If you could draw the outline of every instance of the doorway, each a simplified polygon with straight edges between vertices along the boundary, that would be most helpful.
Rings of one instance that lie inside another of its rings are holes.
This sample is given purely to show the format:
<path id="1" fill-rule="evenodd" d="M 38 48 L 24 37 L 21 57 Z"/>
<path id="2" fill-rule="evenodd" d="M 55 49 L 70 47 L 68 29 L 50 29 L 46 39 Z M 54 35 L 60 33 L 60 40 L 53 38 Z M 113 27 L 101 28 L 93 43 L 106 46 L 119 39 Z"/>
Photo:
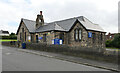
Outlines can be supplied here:
<path id="1" fill-rule="evenodd" d="M 62 31 L 60 34 L 60 39 L 62 39 L 64 45 L 64 33 Z"/>
<path id="2" fill-rule="evenodd" d="M 38 35 L 36 35 L 36 43 L 38 43 Z"/>

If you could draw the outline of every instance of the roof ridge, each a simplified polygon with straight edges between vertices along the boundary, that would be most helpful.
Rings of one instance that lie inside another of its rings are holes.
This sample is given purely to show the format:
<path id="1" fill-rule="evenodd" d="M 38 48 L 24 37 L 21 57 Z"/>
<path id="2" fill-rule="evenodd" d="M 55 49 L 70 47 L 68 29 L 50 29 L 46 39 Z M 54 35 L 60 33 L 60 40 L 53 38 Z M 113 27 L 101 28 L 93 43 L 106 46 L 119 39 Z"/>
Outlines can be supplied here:
<path id="1" fill-rule="evenodd" d="M 31 21 L 36 22 L 34 20 L 24 19 L 26 18 L 22 18 L 20 19 Z"/>
<path id="2" fill-rule="evenodd" d="M 64 21 L 74 19 L 79 17 L 83 17 L 84 16 L 79 16 L 77 17 L 73 17 L 61 20 L 53 21 L 54 22 L 50 22 L 48 23 L 52 23 Z"/>

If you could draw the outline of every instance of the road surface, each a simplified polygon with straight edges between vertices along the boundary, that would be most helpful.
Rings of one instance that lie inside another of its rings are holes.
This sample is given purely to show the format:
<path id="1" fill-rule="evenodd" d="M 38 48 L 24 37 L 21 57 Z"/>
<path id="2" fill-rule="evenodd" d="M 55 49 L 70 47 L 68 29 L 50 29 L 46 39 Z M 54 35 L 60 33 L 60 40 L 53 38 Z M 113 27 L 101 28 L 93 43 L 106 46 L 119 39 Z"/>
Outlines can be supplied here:
<path id="1" fill-rule="evenodd" d="M 19 48 L 14 48 L 10 47 L 2 46 L 2 71 L 108 71 L 108 70 L 97 68 L 89 66 L 87 66 L 83 65 L 70 62 L 66 61 L 64 61 L 52 58 L 45 57 L 33 54 L 22 52 L 21 52 L 17 50 Z"/>

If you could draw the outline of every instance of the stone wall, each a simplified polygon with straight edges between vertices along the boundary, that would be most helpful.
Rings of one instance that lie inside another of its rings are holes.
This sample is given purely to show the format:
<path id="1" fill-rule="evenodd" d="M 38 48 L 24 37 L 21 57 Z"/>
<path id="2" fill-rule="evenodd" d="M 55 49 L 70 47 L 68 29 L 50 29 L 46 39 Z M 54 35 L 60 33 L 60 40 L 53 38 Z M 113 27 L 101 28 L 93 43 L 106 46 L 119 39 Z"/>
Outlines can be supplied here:
<path id="1" fill-rule="evenodd" d="M 43 51 L 52 52 L 59 53 L 67 55 L 78 56 L 76 57 L 81 57 L 85 58 L 90 59 L 101 61 L 111 62 L 114 63 L 118 63 L 118 55 L 114 54 L 109 54 L 111 53 L 107 54 L 109 53 L 106 54 L 106 50 L 103 48 L 95 48 L 81 47 L 73 47 L 66 45 L 54 45 L 50 44 L 38 43 L 26 43 L 27 50 L 28 49 L 30 49 Z"/>
<path id="2" fill-rule="evenodd" d="M 69 33 L 69 42 L 68 40 L 69 44 L 69 45 L 74 46 L 87 46 L 87 31 L 83 28 L 85 27 L 81 27 L 83 26 L 79 23 L 77 23 Z M 81 41 L 75 41 L 74 36 L 74 31 L 76 28 L 80 28 L 82 32 L 82 37 Z"/>
<path id="3" fill-rule="evenodd" d="M 39 33 L 36 33 L 34 39 L 35 37 L 34 41 L 36 41 L 36 35 L 38 35 L 38 37 L 42 37 L 43 38 L 39 40 L 38 43 L 43 43 L 52 44 L 52 40 L 54 39 L 54 32 L 43 32 Z M 42 36 L 45 34 L 46 34 L 46 41 L 45 43 L 44 40 L 45 37 Z"/>
<path id="4" fill-rule="evenodd" d="M 85 58 L 90 59 L 101 61 L 111 62 L 114 63 L 118 63 L 118 58 L 120 58 L 119 54 L 120 56 L 120 51 L 116 51 L 106 50 L 103 48 L 95 48 L 81 47 L 78 46 L 78 47 L 73 46 L 73 47 L 66 45 L 55 45 L 43 43 L 30 43 L 26 42 L 26 49 L 30 49 L 34 50 L 43 51 L 52 52 L 59 53 L 67 55 L 78 56 L 76 57 L 81 57 Z M 18 42 L 2 42 L 1 44 L 5 46 L 18 47 L 19 47 L 18 44 Z"/>
<path id="5" fill-rule="evenodd" d="M 87 45 L 88 43 L 88 47 L 98 47 L 105 48 L 105 33 L 98 32 L 92 31 L 87 31 L 90 32 L 95 33 L 95 38 L 94 40 L 92 36 L 92 38 L 88 38 Z M 102 41 L 101 38 L 101 33 L 102 35 Z M 94 41 L 94 42 L 93 43 L 93 41 Z"/>
<path id="6" fill-rule="evenodd" d="M 21 32 L 21 36 L 22 42 L 25 42 L 25 31 L 26 33 L 26 41 L 28 41 L 28 36 L 32 36 L 31 35 L 23 22 L 22 22 L 17 36 L 17 40 L 21 41 L 20 40 L 20 34 Z M 22 32 L 22 28 L 24 28 L 24 33 Z"/>
<path id="7" fill-rule="evenodd" d="M 67 32 L 68 37 L 65 38 L 68 38 L 68 43 L 70 46 L 74 46 L 87 47 L 97 47 L 104 48 L 105 46 L 105 33 L 103 33 L 95 31 L 88 31 L 79 23 L 78 22 L 68 34 Z M 81 35 L 82 33 L 82 37 L 81 41 L 75 41 L 74 36 L 74 31 L 76 28 L 80 28 L 82 32 Z M 92 38 L 88 38 L 88 32 L 96 33 L 95 34 L 95 39 L 93 39 L 93 36 Z M 102 35 L 102 41 L 101 38 L 101 33 Z M 93 42 L 94 41 L 94 44 Z"/>

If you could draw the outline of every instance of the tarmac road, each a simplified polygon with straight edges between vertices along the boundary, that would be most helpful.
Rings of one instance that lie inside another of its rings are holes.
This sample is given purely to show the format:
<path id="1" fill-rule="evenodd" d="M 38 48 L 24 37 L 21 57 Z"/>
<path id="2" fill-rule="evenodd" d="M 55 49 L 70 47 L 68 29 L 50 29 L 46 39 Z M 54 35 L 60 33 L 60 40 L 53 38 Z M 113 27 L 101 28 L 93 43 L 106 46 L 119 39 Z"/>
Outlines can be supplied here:
<path id="1" fill-rule="evenodd" d="M 15 48 L 3 46 L 2 49 L 2 71 L 108 71 L 108 70 L 97 68 L 89 66 L 85 66 L 85 65 L 78 64 L 66 61 L 64 61 L 52 58 L 45 57 L 33 54 L 22 52 L 21 52 L 17 50 L 19 48 Z"/>

